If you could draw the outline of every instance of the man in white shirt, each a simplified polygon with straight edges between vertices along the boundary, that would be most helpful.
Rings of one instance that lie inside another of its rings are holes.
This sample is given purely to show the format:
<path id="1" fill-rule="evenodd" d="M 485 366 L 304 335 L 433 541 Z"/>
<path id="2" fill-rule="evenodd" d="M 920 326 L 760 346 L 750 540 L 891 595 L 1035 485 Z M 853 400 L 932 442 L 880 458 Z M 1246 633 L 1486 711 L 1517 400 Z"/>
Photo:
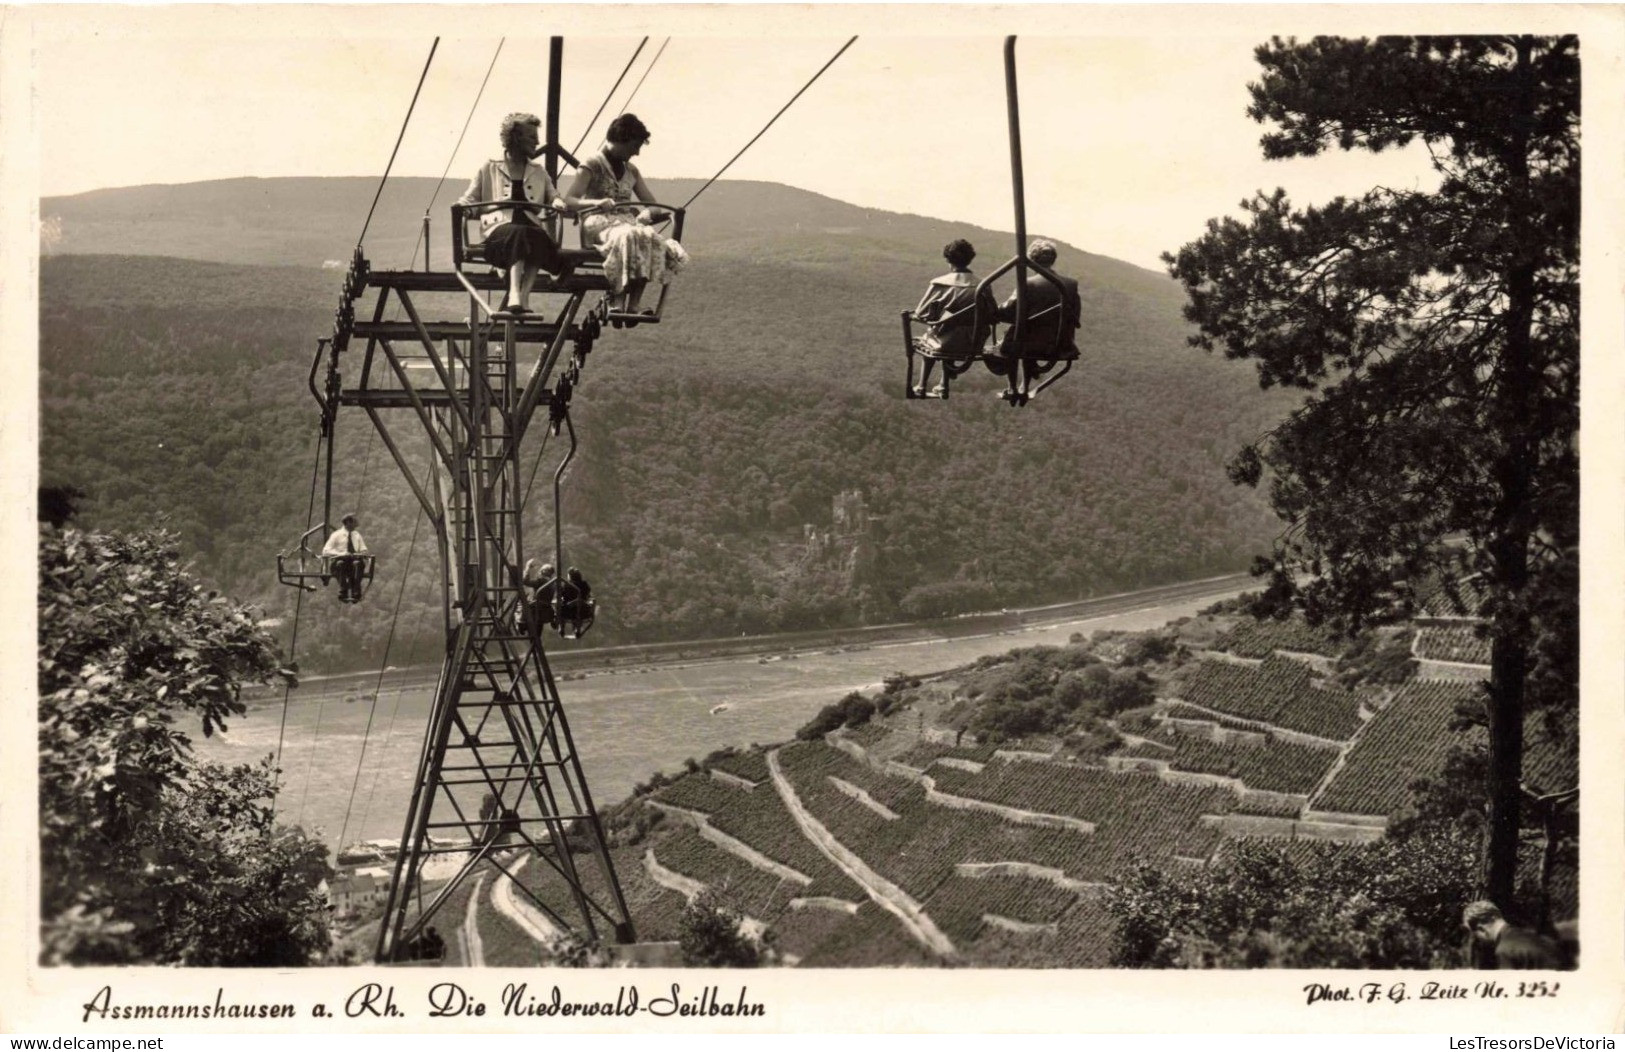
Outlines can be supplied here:
<path id="1" fill-rule="evenodd" d="M 339 582 L 341 602 L 355 603 L 360 601 L 365 561 L 362 557 L 368 552 L 364 539 L 357 529 L 358 520 L 354 513 L 343 516 L 341 528 L 333 532 L 325 544 L 322 555 L 329 560 L 330 569 Z"/>

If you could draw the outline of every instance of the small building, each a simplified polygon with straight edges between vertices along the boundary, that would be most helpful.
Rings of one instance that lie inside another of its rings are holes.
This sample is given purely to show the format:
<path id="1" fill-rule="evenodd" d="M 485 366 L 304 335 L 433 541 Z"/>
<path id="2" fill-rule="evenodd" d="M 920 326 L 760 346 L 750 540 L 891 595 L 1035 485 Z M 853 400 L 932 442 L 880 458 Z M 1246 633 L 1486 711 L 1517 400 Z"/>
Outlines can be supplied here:
<path id="1" fill-rule="evenodd" d="M 332 882 L 329 891 L 330 901 L 335 912 L 342 914 L 357 912 L 383 902 L 387 894 L 389 883 L 389 874 L 383 868 L 372 867 L 339 873 Z"/>

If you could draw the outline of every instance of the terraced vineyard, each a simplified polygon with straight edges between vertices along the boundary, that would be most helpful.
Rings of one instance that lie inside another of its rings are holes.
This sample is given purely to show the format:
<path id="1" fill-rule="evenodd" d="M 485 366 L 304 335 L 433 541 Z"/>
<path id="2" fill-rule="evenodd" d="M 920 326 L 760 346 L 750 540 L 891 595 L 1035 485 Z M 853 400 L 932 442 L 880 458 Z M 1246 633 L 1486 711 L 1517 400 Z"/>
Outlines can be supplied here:
<path id="1" fill-rule="evenodd" d="M 1420 609 L 1425 616 L 1443 618 L 1477 617 L 1483 601 L 1483 588 L 1475 577 L 1464 581 L 1453 582 L 1437 579 L 1423 586 L 1420 597 Z"/>
<path id="2" fill-rule="evenodd" d="M 1475 628 L 1470 625 L 1452 626 L 1428 626 L 1419 630 L 1416 651 L 1418 657 L 1425 659 L 1483 665 L 1488 665 L 1490 658 L 1490 645 L 1488 640 L 1479 636 Z"/>
<path id="3" fill-rule="evenodd" d="M 1057 923 L 1079 900 L 1076 892 L 1038 876 L 990 876 L 974 878 L 959 875 L 959 863 L 1023 863 L 1072 875 L 1091 866 L 1092 837 L 1072 830 L 1022 825 L 985 812 L 955 810 L 926 800 L 924 788 L 906 779 L 881 774 L 824 744 L 799 744 L 780 751 L 780 762 L 803 804 L 842 843 L 858 850 L 864 861 L 919 903 L 962 952 L 969 952 L 982 964 L 983 943 L 997 948 L 1002 961 L 1022 942 L 1044 937 L 1042 931 L 1009 933 L 983 922 L 988 913 L 1021 923 L 1041 925 Z M 888 821 L 831 785 L 831 776 L 864 789 L 900 816 Z M 1096 942 L 1109 940 L 1109 930 L 1098 930 L 1091 936 Z"/>
<path id="4" fill-rule="evenodd" d="M 677 923 L 686 901 L 683 896 L 654 882 L 644 868 L 642 845 L 611 848 L 611 858 L 640 941 L 664 941 L 677 938 Z M 521 882 L 558 915 L 577 925 L 578 907 L 563 881 L 546 864 L 533 862 L 520 873 Z M 602 871 L 589 854 L 579 852 L 576 857 L 577 870 L 590 895 L 598 902 L 612 901 Z M 528 964 L 537 963 L 533 952 Z"/>
<path id="5" fill-rule="evenodd" d="M 893 916 L 872 902 L 866 902 L 855 915 L 842 922 L 801 960 L 802 967 L 868 967 L 935 966 L 941 963 L 905 932 Z"/>
<path id="6" fill-rule="evenodd" d="M 713 763 L 714 768 L 759 785 L 769 780 L 769 773 L 764 753 L 759 750 L 752 750 L 734 754 Z"/>
<path id="7" fill-rule="evenodd" d="M 979 703 L 1053 705 L 1078 668 L 1104 663 L 1076 648 L 1018 652 L 1018 660 L 973 669 L 982 689 L 934 684 L 917 695 L 888 698 L 905 714 L 878 715 L 831 738 L 713 755 L 707 767 L 675 779 L 615 818 L 613 858 L 642 940 L 674 940 L 688 895 L 709 887 L 746 916 L 770 926 L 784 962 L 808 967 L 859 966 L 1108 967 L 1117 932 L 1104 897 L 1134 863 L 1186 870 L 1222 858 L 1232 835 L 1358 839 L 1370 831 L 1315 816 L 1315 810 L 1389 817 L 1406 809 L 1413 780 L 1439 771 L 1453 745 L 1482 739 L 1451 730 L 1457 706 L 1483 688 L 1471 683 L 1412 681 L 1362 721 L 1362 695 L 1332 685 L 1278 649 L 1336 655 L 1331 639 L 1300 624 L 1240 624 L 1216 643 L 1240 655 L 1263 655 L 1257 664 L 1215 659 L 1162 667 L 1163 698 L 1107 717 L 1093 696 L 1070 696 L 1082 715 L 1043 741 L 1057 758 L 1010 758 L 1016 746 L 979 741 Z M 1544 792 L 1566 790 L 1577 778 L 1572 728 L 1532 720 L 1526 727 L 1525 777 Z M 1424 626 L 1417 653 L 1438 660 L 1470 660 L 1481 644 L 1464 625 Z M 481 916 L 488 960 L 498 963 L 533 963 L 509 927 Z M 563 917 L 576 909 L 559 880 L 535 865 L 523 877 Z M 1180 776 L 1211 775 L 1240 781 L 1249 794 Z M 803 829 L 781 789 L 823 829 Z M 603 895 L 602 875 L 585 866 L 589 889 Z M 668 872 L 657 879 L 645 865 L 650 857 Z"/>
<path id="8" fill-rule="evenodd" d="M 999 762 L 974 775 L 952 769 L 932 770 L 941 791 L 1007 806 L 1076 817 L 1097 823 L 1094 833 L 1071 842 L 1075 849 L 1061 853 L 1061 866 L 1069 877 L 1092 882 L 1111 881 L 1130 861 L 1184 855 L 1200 858 L 1218 842 L 1217 830 L 1202 823 L 1201 816 L 1228 812 L 1235 804 L 1235 794 L 1223 788 L 1177 786 L 1164 782 L 1153 775 L 1047 763 Z"/>
<path id="9" fill-rule="evenodd" d="M 1578 731 L 1576 713 L 1567 713 L 1549 721 L 1544 713 L 1537 712 L 1528 714 L 1525 721 L 1525 754 L 1523 760 L 1524 781 L 1537 791 L 1547 793 L 1564 791 L 1578 784 L 1579 774 L 1577 739 Z"/>
<path id="10" fill-rule="evenodd" d="M 1016 877 L 989 877 L 973 879 L 956 875 L 946 880 L 924 904 L 926 911 L 949 938 L 957 944 L 970 944 L 984 934 L 985 918 L 990 915 L 1025 924 L 1054 924 L 1077 902 L 1076 893 L 1039 880 Z"/>
<path id="11" fill-rule="evenodd" d="M 1266 658 L 1278 650 L 1301 652 L 1333 657 L 1340 655 L 1344 647 L 1326 630 L 1312 627 L 1300 619 L 1281 621 L 1260 621 L 1245 617 L 1214 643 L 1213 649 L 1224 651 L 1248 658 Z"/>
<path id="12" fill-rule="evenodd" d="M 920 741 L 905 752 L 896 757 L 899 762 L 912 767 L 923 769 L 939 758 L 948 757 L 983 763 L 991 761 L 997 748 L 992 745 L 978 745 L 958 746 L 929 741 Z"/>
<path id="13" fill-rule="evenodd" d="M 800 894 L 807 897 L 824 896 L 857 902 L 863 899 L 863 892 L 801 834 L 788 810 L 769 783 L 749 793 L 743 793 L 726 809 L 711 816 L 712 824 L 719 830 L 737 839 L 766 856 L 813 879 Z"/>
<path id="14" fill-rule="evenodd" d="M 1272 738 L 1259 744 L 1220 744 L 1198 736 L 1169 729 L 1148 731 L 1144 736 L 1159 744 L 1135 745 L 1117 755 L 1169 762 L 1175 769 L 1238 778 L 1250 788 L 1287 793 L 1308 793 L 1318 786 L 1339 755 L 1337 750 L 1295 744 Z"/>
<path id="15" fill-rule="evenodd" d="M 1405 807 L 1410 801 L 1409 785 L 1418 778 L 1439 771 L 1451 747 L 1461 738 L 1448 730 L 1458 704 L 1472 697 L 1479 690 L 1475 685 L 1437 682 L 1418 682 L 1405 685 L 1383 710 L 1376 714 L 1349 752 L 1344 767 L 1311 805 L 1318 810 L 1375 815 L 1391 814 Z"/>
<path id="16" fill-rule="evenodd" d="M 1308 667 L 1289 659 L 1271 656 L 1255 667 L 1220 661 L 1204 661 L 1187 676 L 1181 698 L 1199 706 L 1331 740 L 1348 740 L 1360 726 L 1358 697 L 1349 691 L 1327 686 L 1317 686 Z"/>
<path id="17" fill-rule="evenodd" d="M 1198 722 L 1238 730 L 1255 732 L 1259 730 L 1249 722 L 1241 719 L 1220 715 L 1174 701 L 1166 703 L 1161 707 L 1164 715 L 1171 718 Z"/>
<path id="18" fill-rule="evenodd" d="M 749 791 L 723 783 L 704 774 L 692 774 L 684 777 L 661 789 L 654 797 L 658 802 L 709 815 L 727 808 L 740 798 L 750 795 Z"/>
<path id="19" fill-rule="evenodd" d="M 1226 812 L 1233 803 L 1233 793 L 1219 788 L 1196 788 L 1167 784 L 1154 776 L 1133 772 L 1118 773 L 1102 768 L 1043 762 L 997 761 L 976 774 L 953 768 L 934 768 L 932 774 L 942 791 L 1036 812 L 1069 816 L 1101 824 L 1117 824 L 1130 812 L 1147 812 L 1156 817 L 1143 820 L 1167 825 L 1171 829 L 1181 829 L 1201 814 Z"/>
<path id="20" fill-rule="evenodd" d="M 703 838 L 693 828 L 682 828 L 663 838 L 653 849 L 660 865 L 668 869 L 717 889 L 728 903 L 747 915 L 766 921 L 774 920 L 786 909 L 790 900 L 802 894 L 804 885 L 757 868 Z"/>

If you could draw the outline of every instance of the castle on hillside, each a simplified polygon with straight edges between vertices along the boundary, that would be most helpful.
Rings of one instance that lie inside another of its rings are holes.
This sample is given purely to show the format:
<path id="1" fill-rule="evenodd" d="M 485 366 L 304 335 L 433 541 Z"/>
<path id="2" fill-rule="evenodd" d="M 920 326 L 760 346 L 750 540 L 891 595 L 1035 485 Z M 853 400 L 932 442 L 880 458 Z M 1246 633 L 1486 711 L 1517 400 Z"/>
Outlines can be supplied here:
<path id="1" fill-rule="evenodd" d="M 874 518 L 859 490 L 837 492 L 832 501 L 831 525 L 825 529 L 810 523 L 804 525 L 802 563 L 807 570 L 832 570 L 842 572 L 851 583 L 872 558 L 873 544 L 871 529 Z"/>

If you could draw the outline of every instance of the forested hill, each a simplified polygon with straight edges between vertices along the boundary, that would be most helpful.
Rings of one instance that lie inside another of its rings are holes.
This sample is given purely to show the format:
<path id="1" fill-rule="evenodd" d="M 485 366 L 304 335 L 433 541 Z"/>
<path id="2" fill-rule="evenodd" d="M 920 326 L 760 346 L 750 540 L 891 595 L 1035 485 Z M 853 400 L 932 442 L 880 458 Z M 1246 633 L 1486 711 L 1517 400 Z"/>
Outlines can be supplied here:
<path id="1" fill-rule="evenodd" d="M 1009 235 L 859 208 L 779 185 L 719 182 L 692 212 L 688 243 L 694 255 L 660 327 L 605 334 L 571 410 L 583 444 L 564 491 L 566 560 L 586 570 L 605 606 L 594 641 L 621 642 L 875 621 L 1059 599 L 1242 568 L 1275 526 L 1255 495 L 1231 487 L 1221 470 L 1228 452 L 1280 419 L 1291 396 L 1260 393 L 1248 369 L 1187 348 L 1177 287 L 1152 272 L 1062 246 L 1059 268 L 1081 278 L 1084 360 L 1041 400 L 1017 412 L 992 397 L 993 377 L 969 374 L 948 402 L 905 403 L 897 315 L 942 268 L 941 244 L 960 235 L 981 245 L 984 267 L 1008 253 Z M 375 185 L 369 180 L 295 178 L 111 190 L 41 202 L 49 243 L 41 288 L 43 477 L 87 490 L 89 525 L 131 525 L 167 516 L 207 578 L 278 613 L 291 610 L 294 592 L 274 585 L 274 552 L 292 545 L 306 521 L 317 413 L 304 383 L 316 339 L 328 332 L 341 278 L 321 262 L 347 258 Z M 300 650 L 307 667 L 377 659 L 408 557 L 416 506 L 363 417 L 340 417 L 338 504 L 359 509 L 381 566 L 369 601 L 341 609 L 329 596 L 307 603 Z M 366 240 L 375 266 L 406 266 L 434 180 L 393 181 Z M 435 633 L 433 560 L 420 533 L 392 662 Z M 532 550 L 549 540 L 546 464 L 526 524 Z M 696 187 L 656 182 L 658 196 L 683 201 Z M 434 213 L 440 217 L 461 188 L 447 184 Z M 448 240 L 445 220 L 432 233 L 437 258 Z M 844 527 L 833 520 L 838 496 L 847 502 Z"/>
<path id="2" fill-rule="evenodd" d="M 161 255 L 231 263 L 316 266 L 327 260 L 347 261 L 378 186 L 372 178 L 241 179 L 121 188 L 41 199 L 42 251 L 47 254 Z M 968 237 L 981 249 L 983 265 L 1011 254 L 1012 235 L 925 217 L 858 207 L 811 192 L 771 183 L 723 180 L 710 187 L 691 211 L 685 242 L 699 254 L 818 262 L 837 250 L 841 259 L 856 251 L 883 260 L 941 270 L 940 249 L 949 236 Z M 448 209 L 464 188 L 461 179 L 396 178 L 387 182 L 366 237 L 367 254 L 379 266 L 404 266 L 418 247 L 422 215 L 432 207 L 432 248 L 436 266 L 449 265 Z M 1178 288 L 1167 276 L 1104 257 L 1073 252 L 1062 261 L 1089 284 L 1162 304 L 1177 304 Z M 680 205 L 701 188 L 701 180 L 653 180 L 650 186 L 661 200 Z"/>

